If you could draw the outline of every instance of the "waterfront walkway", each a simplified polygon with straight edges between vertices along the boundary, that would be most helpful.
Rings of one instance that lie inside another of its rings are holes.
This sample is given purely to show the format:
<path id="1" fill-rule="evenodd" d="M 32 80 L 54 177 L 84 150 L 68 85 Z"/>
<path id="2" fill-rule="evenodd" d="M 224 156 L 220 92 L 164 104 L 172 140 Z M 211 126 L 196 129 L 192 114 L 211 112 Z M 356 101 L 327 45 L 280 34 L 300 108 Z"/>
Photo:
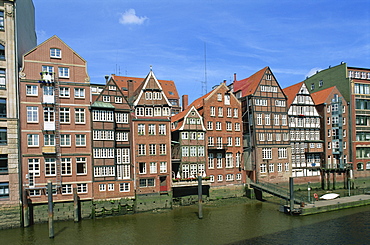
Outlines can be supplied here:
<path id="1" fill-rule="evenodd" d="M 300 207 L 301 215 L 306 215 L 319 213 L 337 210 L 354 207 L 362 206 L 366 205 L 370 205 L 370 195 L 362 194 L 364 195 L 356 195 L 347 197 L 343 197 L 331 200 L 322 200 L 316 201 L 312 204 L 305 204 L 305 206 L 304 207 Z"/>

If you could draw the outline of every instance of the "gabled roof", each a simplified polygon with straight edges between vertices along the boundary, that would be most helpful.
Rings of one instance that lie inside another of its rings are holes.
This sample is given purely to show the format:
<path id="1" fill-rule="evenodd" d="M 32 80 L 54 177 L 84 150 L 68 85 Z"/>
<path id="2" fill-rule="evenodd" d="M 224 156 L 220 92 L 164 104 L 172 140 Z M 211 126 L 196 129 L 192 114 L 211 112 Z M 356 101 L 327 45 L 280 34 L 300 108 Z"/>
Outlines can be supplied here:
<path id="1" fill-rule="evenodd" d="M 315 104 L 315 105 L 319 105 L 325 103 L 332 92 L 335 90 L 339 93 L 339 90 L 336 89 L 336 85 L 323 90 L 319 91 L 316 92 L 311 94 L 311 96 Z"/>
<path id="2" fill-rule="evenodd" d="M 186 123 L 186 119 L 191 111 L 195 111 L 195 112 L 198 116 L 200 118 L 202 117 L 199 113 L 197 109 L 193 106 L 189 106 L 187 109 L 171 117 L 171 123 L 178 122 L 178 123 L 175 129 L 174 129 L 171 131 L 181 130 L 183 129 L 184 123 L 185 121 Z M 206 130 L 203 124 L 203 121 L 201 121 L 201 125 L 203 130 L 205 131 Z"/>
<path id="3" fill-rule="evenodd" d="M 294 99 L 302 87 L 304 83 L 305 82 L 302 82 L 295 84 L 288 87 L 284 89 L 283 90 L 283 91 L 287 98 L 287 105 L 288 107 L 293 103 Z"/>
<path id="4" fill-rule="evenodd" d="M 233 83 L 233 87 L 234 93 L 241 92 L 242 92 L 241 97 L 244 97 L 249 95 L 255 93 L 256 90 L 258 86 L 264 75 L 269 68 L 268 66 L 267 66 L 249 77 L 238 81 L 236 81 Z"/>
<path id="5" fill-rule="evenodd" d="M 113 74 L 112 77 L 120 88 L 122 90 L 123 90 L 124 94 L 127 95 L 128 84 L 126 83 L 130 80 L 134 81 L 133 82 L 134 91 L 137 91 L 139 87 L 143 85 L 145 78 L 132 77 L 122 76 L 118 76 Z M 174 81 L 170 80 L 158 80 L 163 90 L 163 91 L 168 99 L 179 99 L 179 96 Z"/>

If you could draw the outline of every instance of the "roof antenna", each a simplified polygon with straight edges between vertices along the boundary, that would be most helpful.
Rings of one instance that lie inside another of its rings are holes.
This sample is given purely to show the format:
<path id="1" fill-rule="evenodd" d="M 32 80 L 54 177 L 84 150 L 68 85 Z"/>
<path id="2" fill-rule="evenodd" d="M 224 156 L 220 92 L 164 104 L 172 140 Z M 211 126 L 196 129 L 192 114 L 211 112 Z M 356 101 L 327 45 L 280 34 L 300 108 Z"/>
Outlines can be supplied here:
<path id="1" fill-rule="evenodd" d="M 204 81 L 202 83 L 202 90 L 203 94 L 207 94 L 207 70 L 206 55 L 206 43 L 204 43 L 204 70 L 205 68 L 204 75 Z"/>

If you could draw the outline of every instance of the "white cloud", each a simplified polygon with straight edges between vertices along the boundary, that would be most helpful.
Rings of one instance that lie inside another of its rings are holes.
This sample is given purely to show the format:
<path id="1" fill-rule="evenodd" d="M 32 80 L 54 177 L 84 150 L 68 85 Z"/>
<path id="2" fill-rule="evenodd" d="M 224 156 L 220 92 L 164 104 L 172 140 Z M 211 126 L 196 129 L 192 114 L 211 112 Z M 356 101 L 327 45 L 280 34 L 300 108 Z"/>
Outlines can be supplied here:
<path id="1" fill-rule="evenodd" d="M 312 68 L 306 75 L 306 77 L 309 77 L 313 75 L 322 70 L 324 69 L 316 67 L 314 68 Z"/>
<path id="2" fill-rule="evenodd" d="M 144 22 L 149 19 L 146 16 L 142 17 L 138 17 L 134 9 L 130 9 L 126 11 L 120 16 L 119 23 L 126 25 L 132 25 L 130 24 L 136 25 L 140 25 L 144 23 Z"/>

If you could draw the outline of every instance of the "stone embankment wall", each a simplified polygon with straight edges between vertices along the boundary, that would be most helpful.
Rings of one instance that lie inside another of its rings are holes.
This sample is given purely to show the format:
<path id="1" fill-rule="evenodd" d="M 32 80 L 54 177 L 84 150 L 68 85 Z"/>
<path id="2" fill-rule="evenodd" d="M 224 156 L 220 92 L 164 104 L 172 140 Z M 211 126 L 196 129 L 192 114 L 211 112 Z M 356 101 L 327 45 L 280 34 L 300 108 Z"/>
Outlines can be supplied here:
<path id="1" fill-rule="evenodd" d="M 4 229 L 11 228 L 19 227 L 21 224 L 21 220 L 20 216 L 21 214 L 21 210 L 19 206 L 14 206 L 12 207 L 1 207 L 0 210 L 0 229 Z"/>

